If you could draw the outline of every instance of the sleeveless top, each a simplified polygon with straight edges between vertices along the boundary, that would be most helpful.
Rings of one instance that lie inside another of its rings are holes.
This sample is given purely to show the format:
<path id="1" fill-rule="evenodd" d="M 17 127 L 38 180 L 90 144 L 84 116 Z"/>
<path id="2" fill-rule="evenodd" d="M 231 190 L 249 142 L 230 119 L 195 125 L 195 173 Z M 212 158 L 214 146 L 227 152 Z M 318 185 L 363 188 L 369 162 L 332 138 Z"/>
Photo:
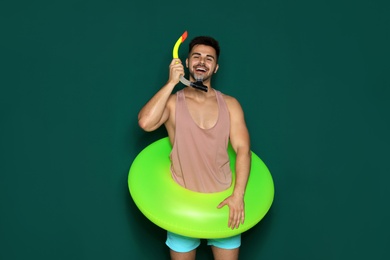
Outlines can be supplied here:
<path id="1" fill-rule="evenodd" d="M 196 124 L 189 111 L 185 100 L 184 89 L 177 92 L 175 118 L 176 116 L 176 126 L 174 142 L 170 156 L 171 162 L 171 173 L 174 180 L 180 185 L 190 190 L 205 193 L 219 192 L 227 189 L 231 186 L 232 180 L 232 176 L 227 148 L 229 140 L 230 120 L 229 111 L 220 91 L 215 90 L 218 107 L 218 116 L 216 124 L 212 127 L 208 129 L 203 129 Z"/>

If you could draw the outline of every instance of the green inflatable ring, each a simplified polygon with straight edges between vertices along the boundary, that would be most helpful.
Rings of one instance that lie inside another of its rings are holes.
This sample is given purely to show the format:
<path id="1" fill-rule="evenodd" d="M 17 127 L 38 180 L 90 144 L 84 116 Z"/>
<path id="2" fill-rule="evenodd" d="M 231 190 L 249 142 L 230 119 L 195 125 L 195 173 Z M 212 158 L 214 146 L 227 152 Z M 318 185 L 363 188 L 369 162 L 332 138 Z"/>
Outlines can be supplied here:
<path id="1" fill-rule="evenodd" d="M 128 181 L 130 193 L 139 210 L 152 222 L 164 229 L 184 236 L 202 238 L 221 238 L 236 235 L 248 230 L 259 222 L 265 215 L 271 206 L 274 196 L 274 186 L 272 177 L 267 167 L 257 155 L 252 152 L 251 170 L 245 196 L 245 222 L 236 229 L 232 229 L 227 226 L 229 210 L 227 205 L 219 210 L 216 206 L 233 192 L 233 185 L 225 191 L 214 193 L 202 193 L 191 191 L 180 186 L 172 179 L 170 171 L 170 159 L 171 145 L 167 137 L 151 144 L 139 153 L 133 162 L 129 170 Z M 233 176 L 235 173 L 235 151 L 229 146 L 228 150 Z"/>

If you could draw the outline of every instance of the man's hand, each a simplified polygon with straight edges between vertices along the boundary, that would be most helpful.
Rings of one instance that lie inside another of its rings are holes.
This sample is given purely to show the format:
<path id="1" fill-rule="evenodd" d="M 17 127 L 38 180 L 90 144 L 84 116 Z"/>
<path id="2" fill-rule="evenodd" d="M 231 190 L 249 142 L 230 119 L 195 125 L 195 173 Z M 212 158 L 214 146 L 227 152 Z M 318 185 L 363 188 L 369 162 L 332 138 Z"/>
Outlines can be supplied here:
<path id="1" fill-rule="evenodd" d="M 168 82 L 172 82 L 175 85 L 179 82 L 181 74 L 182 75 L 184 76 L 184 68 L 182 64 L 180 59 L 173 59 L 169 67 L 170 69 L 169 78 Z"/>
<path id="2" fill-rule="evenodd" d="M 220 203 L 217 208 L 221 208 L 225 206 L 226 205 L 228 205 L 229 209 L 229 214 L 228 227 L 232 229 L 240 227 L 239 226 L 239 225 L 244 223 L 245 216 L 244 203 L 244 196 L 242 195 L 235 195 L 233 194 Z"/>

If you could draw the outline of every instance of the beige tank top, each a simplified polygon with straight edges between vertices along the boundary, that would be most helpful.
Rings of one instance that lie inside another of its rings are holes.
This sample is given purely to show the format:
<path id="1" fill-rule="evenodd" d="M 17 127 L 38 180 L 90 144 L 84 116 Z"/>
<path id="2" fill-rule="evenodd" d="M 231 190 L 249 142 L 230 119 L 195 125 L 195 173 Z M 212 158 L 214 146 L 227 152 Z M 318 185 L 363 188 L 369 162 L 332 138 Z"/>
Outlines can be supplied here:
<path id="1" fill-rule="evenodd" d="M 227 148 L 229 140 L 230 118 L 227 106 L 220 91 L 215 90 L 218 107 L 218 118 L 216 124 L 209 129 L 203 129 L 198 126 L 192 118 L 187 106 L 185 98 L 184 90 L 177 91 L 176 110 L 176 127 L 174 143 L 170 156 L 171 160 L 171 171 L 173 179 L 182 186 L 190 190 L 205 193 L 219 192 L 225 190 L 231 186 L 232 176 L 229 158 L 227 152 Z"/>

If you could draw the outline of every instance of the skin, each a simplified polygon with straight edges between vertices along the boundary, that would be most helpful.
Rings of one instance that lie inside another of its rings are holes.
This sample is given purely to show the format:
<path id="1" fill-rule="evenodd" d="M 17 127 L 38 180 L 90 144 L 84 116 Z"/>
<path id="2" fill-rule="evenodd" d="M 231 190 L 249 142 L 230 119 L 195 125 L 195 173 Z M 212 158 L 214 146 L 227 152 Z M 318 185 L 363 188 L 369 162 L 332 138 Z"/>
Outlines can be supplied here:
<path id="1" fill-rule="evenodd" d="M 208 87 L 208 92 L 204 92 L 200 90 L 190 87 L 186 87 L 184 91 L 188 108 L 193 119 L 201 128 L 206 129 L 213 127 L 216 124 L 218 116 L 218 106 L 215 93 L 212 89 L 211 84 L 211 77 L 219 70 L 215 49 L 209 46 L 203 45 L 195 45 L 191 51 L 185 63 L 190 73 L 190 81 L 195 81 L 195 77 L 202 77 L 204 85 Z M 234 98 L 227 95 L 223 95 L 229 111 L 231 123 L 230 126 L 230 142 L 237 155 L 236 160 L 236 181 L 233 193 L 216 207 L 221 208 L 227 205 L 229 208 L 228 227 L 233 229 L 238 228 L 240 224 L 244 222 L 245 217 L 244 202 L 244 196 L 250 169 L 250 160 L 251 156 L 249 135 L 245 121 L 243 111 L 238 101 Z M 173 59 L 169 67 L 169 78 L 167 82 L 146 104 L 140 111 L 138 117 L 139 126 L 146 131 L 153 131 L 164 124 L 167 130 L 172 145 L 175 135 L 175 120 L 176 94 L 172 94 L 173 89 L 179 82 L 180 75 L 184 75 L 184 67 L 182 63 L 179 59 Z M 215 259 L 238 259 L 238 249 L 229 250 L 213 247 L 212 248 Z M 179 253 L 171 250 L 171 259 L 195 259 L 196 250 L 186 253 Z"/>

